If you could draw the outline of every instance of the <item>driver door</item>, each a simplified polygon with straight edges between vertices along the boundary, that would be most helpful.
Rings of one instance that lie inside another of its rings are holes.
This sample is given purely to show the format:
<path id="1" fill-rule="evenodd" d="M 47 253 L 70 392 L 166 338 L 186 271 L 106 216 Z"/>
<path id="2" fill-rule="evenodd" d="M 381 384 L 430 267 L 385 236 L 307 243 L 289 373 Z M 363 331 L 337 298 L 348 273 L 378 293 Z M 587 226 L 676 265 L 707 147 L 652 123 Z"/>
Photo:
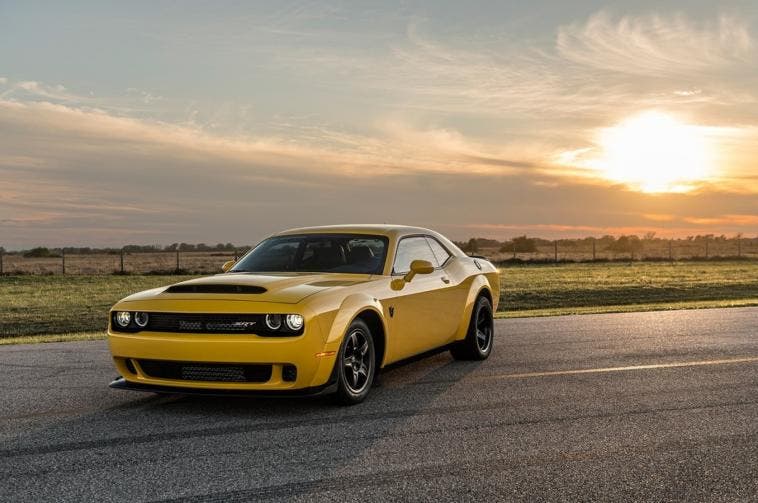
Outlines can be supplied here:
<path id="1" fill-rule="evenodd" d="M 388 341 L 388 361 L 397 361 L 429 350 L 446 343 L 449 336 L 445 312 L 448 308 L 443 290 L 449 280 L 441 269 L 433 252 L 424 236 L 412 236 L 401 239 L 398 244 L 392 271 L 393 279 L 400 278 L 409 271 L 411 262 L 415 260 L 426 260 L 435 266 L 434 272 L 427 274 L 418 274 L 399 291 L 393 291 L 394 297 L 387 299 L 386 308 L 390 323 L 391 341 Z"/>

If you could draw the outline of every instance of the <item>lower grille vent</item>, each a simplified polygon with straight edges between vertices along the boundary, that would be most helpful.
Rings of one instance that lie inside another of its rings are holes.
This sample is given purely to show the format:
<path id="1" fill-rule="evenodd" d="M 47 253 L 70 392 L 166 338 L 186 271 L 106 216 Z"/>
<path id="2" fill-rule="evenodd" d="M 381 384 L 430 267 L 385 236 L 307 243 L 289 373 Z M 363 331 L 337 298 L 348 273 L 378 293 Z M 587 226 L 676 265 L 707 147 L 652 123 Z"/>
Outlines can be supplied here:
<path id="1" fill-rule="evenodd" d="M 148 324 L 148 330 L 161 332 L 196 333 L 258 333 L 266 331 L 262 315 L 252 314 L 192 314 L 162 313 L 151 313 Z"/>
<path id="2" fill-rule="evenodd" d="M 138 360 L 139 365 L 144 373 L 154 378 L 194 381 L 219 382 L 260 383 L 270 380 L 273 366 L 265 364 L 234 364 L 212 363 L 183 362 L 152 360 Z"/>

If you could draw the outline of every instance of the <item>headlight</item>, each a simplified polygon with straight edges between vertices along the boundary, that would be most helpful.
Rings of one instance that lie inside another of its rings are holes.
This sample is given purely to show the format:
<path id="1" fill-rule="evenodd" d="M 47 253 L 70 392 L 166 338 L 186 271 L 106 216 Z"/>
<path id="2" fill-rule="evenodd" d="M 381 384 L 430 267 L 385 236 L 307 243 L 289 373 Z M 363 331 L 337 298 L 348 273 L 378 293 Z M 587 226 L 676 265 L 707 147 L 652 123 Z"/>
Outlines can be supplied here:
<path id="1" fill-rule="evenodd" d="M 282 324 L 282 316 L 278 314 L 270 314 L 265 316 L 265 323 L 267 327 L 271 330 L 277 330 L 281 328 Z"/>
<path id="2" fill-rule="evenodd" d="M 148 313 L 142 312 L 136 312 L 134 315 L 134 320 L 137 326 L 141 328 L 145 328 L 147 326 L 149 319 L 149 317 Z"/>
<path id="3" fill-rule="evenodd" d="M 299 331 L 303 326 L 304 320 L 302 315 L 296 314 L 287 314 L 285 320 L 285 322 L 288 328 L 293 331 Z"/>
<path id="4" fill-rule="evenodd" d="M 118 325 L 124 328 L 125 328 L 129 325 L 131 320 L 131 316 L 130 312 L 125 312 L 121 311 L 123 312 L 117 312 L 115 318 L 116 321 Z"/>

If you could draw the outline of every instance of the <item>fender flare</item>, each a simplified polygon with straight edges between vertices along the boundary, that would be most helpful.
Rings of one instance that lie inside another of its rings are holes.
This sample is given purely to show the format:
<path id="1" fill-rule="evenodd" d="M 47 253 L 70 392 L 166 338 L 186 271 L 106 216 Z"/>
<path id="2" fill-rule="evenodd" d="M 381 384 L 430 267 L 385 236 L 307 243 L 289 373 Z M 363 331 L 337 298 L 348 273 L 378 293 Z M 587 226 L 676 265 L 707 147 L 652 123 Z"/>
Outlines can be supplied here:
<path id="1" fill-rule="evenodd" d="M 378 317 L 382 323 L 382 327 L 386 337 L 387 331 L 387 327 L 382 304 L 378 299 L 363 293 L 358 293 L 347 296 L 338 308 L 336 314 L 326 335 L 326 345 L 331 346 L 340 344 L 349 326 L 360 313 L 368 310 L 374 312 Z"/>
<path id="2" fill-rule="evenodd" d="M 469 288 L 469 290 L 462 316 L 456 333 L 455 340 L 458 341 L 465 339 L 468 332 L 471 317 L 476 300 L 480 296 L 483 291 L 487 291 L 492 298 L 492 288 L 485 274 L 480 274 L 475 276 Z"/>

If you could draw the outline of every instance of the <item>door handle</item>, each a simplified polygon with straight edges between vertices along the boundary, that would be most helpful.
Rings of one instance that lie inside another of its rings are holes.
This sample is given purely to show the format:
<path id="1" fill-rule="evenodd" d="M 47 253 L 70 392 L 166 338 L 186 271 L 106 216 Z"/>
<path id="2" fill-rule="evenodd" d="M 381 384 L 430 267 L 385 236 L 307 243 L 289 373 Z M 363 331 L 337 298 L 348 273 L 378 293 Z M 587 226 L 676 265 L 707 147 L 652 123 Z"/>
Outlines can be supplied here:
<path id="1" fill-rule="evenodd" d="M 441 277 L 441 279 L 444 283 L 448 284 L 450 283 L 450 279 L 446 277 L 442 276 L 444 277 Z"/>

